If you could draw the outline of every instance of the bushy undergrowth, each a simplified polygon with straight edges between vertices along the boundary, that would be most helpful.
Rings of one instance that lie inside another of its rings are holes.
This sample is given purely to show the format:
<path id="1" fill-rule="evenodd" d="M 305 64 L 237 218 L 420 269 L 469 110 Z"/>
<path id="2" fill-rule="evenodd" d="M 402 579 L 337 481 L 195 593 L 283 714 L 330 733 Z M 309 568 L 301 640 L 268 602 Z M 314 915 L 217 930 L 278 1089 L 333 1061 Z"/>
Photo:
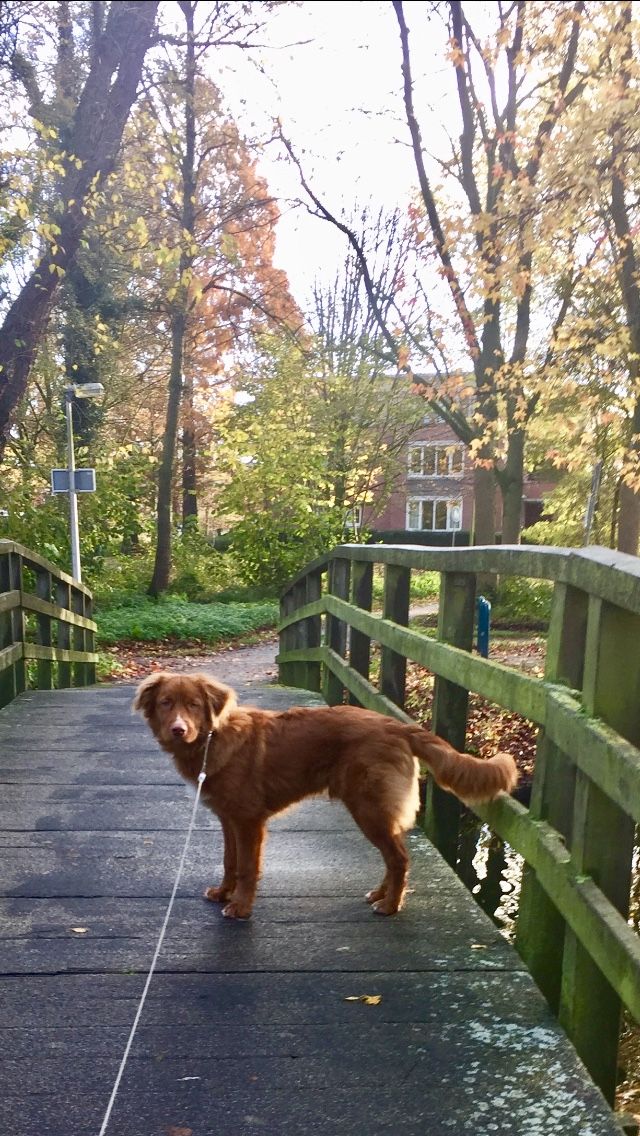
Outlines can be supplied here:
<path id="1" fill-rule="evenodd" d="M 515 577 L 501 579 L 497 595 L 492 606 L 492 624 L 515 624 L 527 627 L 537 627 L 547 624 L 550 617 L 553 586 L 549 581 Z"/>
<path id="2" fill-rule="evenodd" d="M 411 571 L 411 602 L 436 600 L 439 594 L 440 574 L 435 571 Z M 375 566 L 373 576 L 373 597 L 376 602 L 382 602 L 384 589 L 384 569 Z"/>
<path id="3" fill-rule="evenodd" d="M 190 532 L 174 540 L 172 548 L 172 574 L 167 594 L 199 603 L 217 601 L 221 592 L 231 591 L 243 599 L 240 573 L 236 559 L 230 553 L 218 551 L 202 534 Z M 144 549 L 128 555 L 121 554 L 109 558 L 95 573 L 87 572 L 87 581 L 93 592 L 96 610 L 136 606 L 145 595 L 153 574 L 153 555 L 151 549 Z"/>
<path id="4" fill-rule="evenodd" d="M 98 644 L 103 647 L 127 640 L 147 642 L 168 641 L 185 641 L 212 644 L 238 637 L 248 632 L 274 626 L 277 619 L 278 609 L 275 602 L 249 603 L 194 603 L 173 598 L 158 603 L 146 598 L 137 597 L 137 602 L 97 612 Z"/>

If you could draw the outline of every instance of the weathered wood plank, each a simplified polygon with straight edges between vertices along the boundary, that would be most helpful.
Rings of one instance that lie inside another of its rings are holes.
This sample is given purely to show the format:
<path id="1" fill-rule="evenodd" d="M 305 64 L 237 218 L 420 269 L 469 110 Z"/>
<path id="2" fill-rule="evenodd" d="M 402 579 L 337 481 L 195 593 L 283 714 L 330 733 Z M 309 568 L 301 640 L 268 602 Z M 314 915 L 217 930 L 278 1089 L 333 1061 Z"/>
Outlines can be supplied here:
<path id="1" fill-rule="evenodd" d="M 438 628 L 438 640 L 467 653 L 471 651 L 473 639 L 476 575 L 447 572 L 441 576 Z M 461 805 L 457 798 L 443 790 L 430 780 L 428 784 L 424 822 L 427 834 L 448 863 L 455 869 L 458 864 L 461 809 Z M 444 677 L 441 672 L 435 675 L 432 714 L 432 730 L 460 751 L 465 749 L 466 727 L 468 711 L 468 690 L 463 684 Z M 466 873 L 466 863 L 461 870 Z"/>
<path id="2" fill-rule="evenodd" d="M 55 619 L 60 619 L 74 627 L 92 631 L 97 629 L 94 621 L 77 612 L 67 609 L 28 593 L 22 593 L 22 607 L 28 611 Z"/>

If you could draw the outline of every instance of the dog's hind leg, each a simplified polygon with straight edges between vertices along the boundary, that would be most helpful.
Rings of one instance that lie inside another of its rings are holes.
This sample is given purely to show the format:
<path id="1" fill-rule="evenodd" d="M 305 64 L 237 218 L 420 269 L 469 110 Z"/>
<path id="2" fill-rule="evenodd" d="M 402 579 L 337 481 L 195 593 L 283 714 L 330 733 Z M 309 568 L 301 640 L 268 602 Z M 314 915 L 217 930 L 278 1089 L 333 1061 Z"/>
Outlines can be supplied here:
<path id="1" fill-rule="evenodd" d="M 374 837 L 369 835 L 370 839 L 380 851 L 387 867 L 384 879 L 379 889 L 375 889 L 373 895 L 370 892 L 366 899 L 371 903 L 372 910 L 381 915 L 391 915 L 399 911 L 402 905 L 407 885 L 409 860 L 404 841 L 402 835 L 393 835 L 386 833 Z"/>
<path id="2" fill-rule="evenodd" d="M 366 899 L 377 914 L 390 915 L 400 910 L 406 889 L 408 875 L 409 859 L 402 833 L 393 833 L 391 823 L 385 824 L 385 818 L 372 818 L 370 810 L 348 805 L 352 815 L 366 837 L 380 851 L 386 866 L 386 871 L 380 886 L 366 894 Z"/>

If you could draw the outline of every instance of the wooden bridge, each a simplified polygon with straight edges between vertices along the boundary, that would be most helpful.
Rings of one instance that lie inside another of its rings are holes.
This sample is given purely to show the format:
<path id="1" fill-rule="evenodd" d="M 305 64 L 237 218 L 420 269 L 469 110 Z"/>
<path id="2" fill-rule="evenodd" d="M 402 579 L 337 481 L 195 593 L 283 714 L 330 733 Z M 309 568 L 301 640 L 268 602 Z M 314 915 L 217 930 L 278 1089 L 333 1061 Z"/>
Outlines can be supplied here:
<path id="1" fill-rule="evenodd" d="M 459 877 L 469 874 L 455 810 L 446 794 L 429 794 L 426 825 L 445 857 L 418 831 L 411 835 L 412 894 L 398 919 L 376 919 L 361 900 L 378 860 L 339 806 L 313 801 L 274 821 L 260 894 L 252 921 L 230 924 L 198 897 L 220 866 L 220 838 L 214 820 L 201 811 L 172 920 L 106 1132 L 119 1136 L 245 1136 L 253 1132 L 335 1134 L 347 1124 L 355 1135 L 469 1133 L 475 1136 L 619 1136 L 621 1124 L 609 1110 L 621 1003 L 638 1016 L 640 961 L 637 938 L 627 921 L 634 822 L 640 809 L 638 737 L 640 578 L 637 561 L 600 550 L 420 550 L 343 546 L 296 578 L 284 598 L 280 666 L 285 686 L 246 689 L 242 697 L 272 707 L 349 697 L 401 716 L 405 659 L 416 658 L 436 673 L 435 726 L 459 746 L 468 689 L 529 717 L 542 727 L 530 809 L 504 800 L 482 814 L 526 859 L 516 954 L 469 896 Z M 2 1049 L 0 1119 L 13 1136 L 97 1136 L 144 983 L 176 872 L 191 806 L 170 764 L 130 710 L 131 687 L 86 687 L 94 665 L 90 597 L 84 588 L 20 546 L 0 541 L 0 751 L 2 867 L 0 871 L 0 1042 Z M 556 581 L 545 680 L 529 678 L 470 654 L 476 573 L 542 576 Z M 438 642 L 407 630 L 411 572 L 418 567 L 442 571 Z M 372 567 L 385 564 L 384 611 L 370 614 Z M 378 686 L 368 681 L 369 642 L 382 647 Z M 570 1032 L 606 1096 L 587 1075 L 564 1031 Z"/>

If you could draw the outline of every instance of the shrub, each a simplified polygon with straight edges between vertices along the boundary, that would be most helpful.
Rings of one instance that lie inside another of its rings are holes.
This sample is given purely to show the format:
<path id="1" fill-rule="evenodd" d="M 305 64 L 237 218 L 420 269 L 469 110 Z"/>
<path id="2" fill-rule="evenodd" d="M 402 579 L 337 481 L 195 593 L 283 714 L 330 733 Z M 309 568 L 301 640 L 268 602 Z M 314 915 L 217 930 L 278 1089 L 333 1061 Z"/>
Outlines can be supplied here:
<path id="1" fill-rule="evenodd" d="M 267 602 L 259 604 L 222 603 L 198 604 L 172 598 L 156 602 L 146 597 L 133 606 L 122 606 L 97 613 L 98 641 L 100 646 L 112 645 L 124 640 L 135 640 L 147 642 L 167 640 L 174 641 L 193 641 L 212 644 L 256 630 L 274 626 L 278 615 L 277 604 Z"/>
<path id="2" fill-rule="evenodd" d="M 440 575 L 437 571 L 411 571 L 411 587 L 410 594 L 412 602 L 423 600 L 437 600 L 439 595 Z M 382 603 L 384 589 L 384 572 L 382 567 L 375 566 L 373 577 L 373 597 L 377 602 Z"/>
<path id="3" fill-rule="evenodd" d="M 501 580 L 496 598 L 492 608 L 492 623 L 515 623 L 526 626 L 536 626 L 547 624 L 550 616 L 553 586 L 549 581 L 517 577 L 509 577 Z"/>

